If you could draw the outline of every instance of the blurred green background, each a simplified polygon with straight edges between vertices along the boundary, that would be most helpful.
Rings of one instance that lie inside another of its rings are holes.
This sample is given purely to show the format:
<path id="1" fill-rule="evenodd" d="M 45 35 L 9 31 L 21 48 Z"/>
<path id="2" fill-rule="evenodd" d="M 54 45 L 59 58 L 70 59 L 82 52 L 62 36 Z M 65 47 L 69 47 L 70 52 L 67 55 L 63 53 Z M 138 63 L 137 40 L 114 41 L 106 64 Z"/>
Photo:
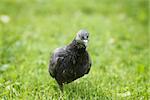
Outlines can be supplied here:
<path id="1" fill-rule="evenodd" d="M 91 56 L 93 65 L 89 74 L 82 78 L 72 83 L 65 85 L 65 89 L 63 99 L 73 99 L 78 100 L 82 99 L 93 100 L 107 100 L 111 99 L 118 100 L 126 99 L 145 100 L 149 99 L 150 95 L 150 78 L 149 57 L 149 49 L 148 20 L 149 22 L 148 13 L 148 0 L 67 0 L 0 0 L 0 97 L 2 100 L 11 99 L 57 99 L 61 97 L 56 82 L 49 76 L 48 69 L 48 64 L 50 55 L 55 48 L 66 45 L 72 41 L 75 36 L 77 31 L 83 28 L 88 30 L 90 33 L 90 42 L 88 48 L 88 50 Z"/>

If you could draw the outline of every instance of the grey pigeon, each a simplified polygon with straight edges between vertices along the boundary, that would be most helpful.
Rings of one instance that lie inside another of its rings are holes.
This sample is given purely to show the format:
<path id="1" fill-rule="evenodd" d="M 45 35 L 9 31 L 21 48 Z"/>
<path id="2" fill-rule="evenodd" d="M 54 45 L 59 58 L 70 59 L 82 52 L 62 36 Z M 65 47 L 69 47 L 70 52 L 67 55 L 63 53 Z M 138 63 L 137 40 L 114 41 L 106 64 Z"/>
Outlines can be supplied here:
<path id="1" fill-rule="evenodd" d="M 61 91 L 63 92 L 63 85 L 71 82 L 89 73 L 91 66 L 91 60 L 89 55 L 86 49 L 88 42 L 89 38 L 89 34 L 85 29 L 84 31 L 83 29 L 79 31 L 74 39 L 70 44 L 66 46 L 61 48 L 57 48 L 53 53 L 50 59 L 49 68 L 49 72 L 50 74 L 57 82 Z"/>

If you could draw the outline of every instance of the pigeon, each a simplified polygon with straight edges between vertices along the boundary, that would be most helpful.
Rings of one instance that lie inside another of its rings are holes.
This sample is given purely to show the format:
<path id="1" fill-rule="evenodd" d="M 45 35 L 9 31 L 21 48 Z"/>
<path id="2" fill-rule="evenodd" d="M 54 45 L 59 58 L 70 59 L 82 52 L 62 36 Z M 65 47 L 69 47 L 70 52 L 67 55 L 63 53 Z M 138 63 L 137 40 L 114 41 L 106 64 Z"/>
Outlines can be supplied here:
<path id="1" fill-rule="evenodd" d="M 77 32 L 76 36 L 70 44 L 66 46 L 55 49 L 51 56 L 49 63 L 49 67 L 48 70 L 51 77 L 55 79 L 58 84 L 61 91 L 63 92 L 63 85 L 66 84 L 67 84 L 79 78 L 80 78 L 86 74 L 88 74 L 91 68 L 92 63 L 91 60 L 90 56 L 86 49 L 88 44 L 89 38 L 89 33 L 84 29 L 82 29 L 78 32 Z"/>

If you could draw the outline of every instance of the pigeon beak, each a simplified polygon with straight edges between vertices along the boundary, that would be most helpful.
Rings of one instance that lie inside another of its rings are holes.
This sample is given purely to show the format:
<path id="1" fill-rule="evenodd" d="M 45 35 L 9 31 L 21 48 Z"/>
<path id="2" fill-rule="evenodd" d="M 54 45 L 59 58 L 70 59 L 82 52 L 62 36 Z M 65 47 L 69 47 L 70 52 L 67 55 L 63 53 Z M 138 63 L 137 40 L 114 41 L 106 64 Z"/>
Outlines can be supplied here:
<path id="1" fill-rule="evenodd" d="M 85 45 L 86 47 L 88 43 L 88 40 L 83 40 L 83 41 Z"/>

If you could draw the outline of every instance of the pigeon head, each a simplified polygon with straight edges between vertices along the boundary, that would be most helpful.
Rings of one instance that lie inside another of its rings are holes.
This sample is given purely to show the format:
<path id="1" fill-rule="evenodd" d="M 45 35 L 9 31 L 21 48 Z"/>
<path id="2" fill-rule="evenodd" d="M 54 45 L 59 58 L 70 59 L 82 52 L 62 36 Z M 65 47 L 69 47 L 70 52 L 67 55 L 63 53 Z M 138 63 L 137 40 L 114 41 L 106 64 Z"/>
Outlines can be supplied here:
<path id="1" fill-rule="evenodd" d="M 77 33 L 75 40 L 79 43 L 83 45 L 87 46 L 89 39 L 89 33 L 85 30 L 83 29 L 78 32 Z"/>

